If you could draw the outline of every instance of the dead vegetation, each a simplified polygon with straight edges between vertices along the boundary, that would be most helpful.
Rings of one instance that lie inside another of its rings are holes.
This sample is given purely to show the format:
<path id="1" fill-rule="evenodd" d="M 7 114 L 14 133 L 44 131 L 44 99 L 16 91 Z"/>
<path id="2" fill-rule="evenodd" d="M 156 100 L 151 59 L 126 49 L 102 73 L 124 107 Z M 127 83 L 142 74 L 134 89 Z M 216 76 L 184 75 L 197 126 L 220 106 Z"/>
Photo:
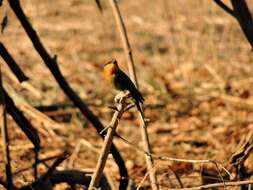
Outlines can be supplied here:
<path id="1" fill-rule="evenodd" d="M 103 189 L 125 189 L 128 183 L 134 189 L 153 189 L 148 177 L 153 168 L 147 169 L 144 156 L 152 156 L 159 189 L 251 189 L 253 168 L 252 161 L 252 114 L 253 108 L 252 87 L 252 54 L 251 50 L 253 42 L 252 32 L 253 24 L 250 12 L 253 2 L 240 0 L 222 1 L 183 0 L 173 1 L 118 1 L 127 30 L 133 53 L 139 86 L 145 97 L 145 115 L 148 120 L 148 131 L 152 154 L 142 145 L 136 110 L 128 110 L 122 117 L 113 141 L 112 156 L 109 154 L 99 186 Z M 45 0 L 20 1 L 8 0 L 4 0 L 0 8 L 0 17 L 2 21 L 2 34 L 0 34 L 1 74 L 3 85 L 1 92 L 1 130 L 0 188 L 19 189 L 77 189 L 88 185 L 97 162 L 103 143 L 98 134 L 110 121 L 114 110 L 107 108 L 112 105 L 115 93 L 102 79 L 102 65 L 109 57 L 116 57 L 123 68 L 127 71 L 127 64 L 110 5 L 107 1 L 85 1 L 77 0 L 65 1 L 57 0 L 53 2 Z M 7 112 L 7 122 L 4 122 L 5 108 Z M 27 17 L 22 12 L 22 7 Z"/>

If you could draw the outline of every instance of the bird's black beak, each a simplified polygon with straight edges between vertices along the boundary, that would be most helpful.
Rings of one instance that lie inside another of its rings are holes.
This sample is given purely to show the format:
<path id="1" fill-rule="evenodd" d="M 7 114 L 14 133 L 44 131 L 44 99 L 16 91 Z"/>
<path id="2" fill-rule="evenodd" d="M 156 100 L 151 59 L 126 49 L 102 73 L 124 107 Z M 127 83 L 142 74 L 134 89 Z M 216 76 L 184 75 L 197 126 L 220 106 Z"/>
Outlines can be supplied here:
<path id="1" fill-rule="evenodd" d="M 109 64 L 113 64 L 118 65 L 117 60 L 113 58 L 111 59 L 103 65 L 105 66 Z"/>

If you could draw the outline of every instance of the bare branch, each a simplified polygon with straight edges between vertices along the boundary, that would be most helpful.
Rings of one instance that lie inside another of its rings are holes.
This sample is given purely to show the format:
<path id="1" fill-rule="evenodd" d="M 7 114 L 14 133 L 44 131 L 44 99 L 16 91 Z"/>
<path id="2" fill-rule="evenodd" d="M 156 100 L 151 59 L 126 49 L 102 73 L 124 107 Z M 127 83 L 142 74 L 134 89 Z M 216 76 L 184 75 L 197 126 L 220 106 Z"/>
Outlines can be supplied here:
<path id="1" fill-rule="evenodd" d="M 198 190 L 209 189 L 217 187 L 224 187 L 224 183 L 214 183 L 212 184 L 205 185 L 199 186 L 186 188 L 182 188 L 172 189 L 172 188 L 169 190 Z M 229 182 L 225 182 L 225 185 L 228 186 L 238 186 L 250 184 L 253 184 L 253 180 L 246 180 L 248 181 L 243 181 Z"/>
<path id="2" fill-rule="evenodd" d="M 114 113 L 111 121 L 108 127 L 107 128 L 107 132 L 103 145 L 100 156 L 99 157 L 95 171 L 92 177 L 91 183 L 90 184 L 88 190 L 93 190 L 93 189 L 98 187 L 104 168 L 109 154 L 111 145 L 113 141 L 113 137 L 115 133 L 119 121 L 124 111 L 126 105 L 126 101 L 125 103 L 127 97 L 128 96 L 124 95 L 121 100 L 121 101 L 117 106 L 117 108 Z"/>
<path id="3" fill-rule="evenodd" d="M 7 27 L 8 23 L 8 17 L 6 11 L 5 14 L 2 20 L 1 25 L 1 34 L 3 34 L 6 27 Z"/>
<path id="4" fill-rule="evenodd" d="M 247 4 L 245 0 L 231 0 L 236 17 L 248 41 L 250 43 L 252 48 L 253 48 L 253 21 L 252 16 L 250 12 Z"/>
<path id="5" fill-rule="evenodd" d="M 212 0 L 218 5 L 225 11 L 229 14 L 234 17 L 236 17 L 236 16 L 233 10 L 226 5 L 225 3 L 220 0 Z"/>
<path id="6" fill-rule="evenodd" d="M 101 3 L 101 1 L 99 0 L 95 0 L 95 2 L 101 14 L 102 12 L 103 14 L 103 9 Z"/>
<path id="7" fill-rule="evenodd" d="M 9 145 L 9 138 L 7 124 L 6 106 L 4 93 L 3 90 L 2 82 L 1 65 L 0 68 L 0 121 L 2 137 L 3 147 L 3 151 L 5 166 L 5 170 L 7 181 L 7 189 L 13 190 L 13 178 L 11 168 L 11 161 Z"/>
<path id="8" fill-rule="evenodd" d="M 21 129 L 25 134 L 29 140 L 33 143 L 34 147 L 38 150 L 40 150 L 40 138 L 39 138 L 37 130 L 35 129 L 24 115 L 16 106 L 13 101 L 5 90 L 4 89 L 4 94 L 6 103 L 6 107 L 7 111 L 12 117 Z"/>
<path id="9" fill-rule="evenodd" d="M 1 41 L 0 43 L 0 54 L 1 56 L 9 67 L 14 74 L 17 78 L 20 81 L 18 82 L 22 82 L 28 80 L 28 78 L 21 69 L 11 55 L 5 47 L 3 43 Z"/>
<path id="10" fill-rule="evenodd" d="M 242 30 L 244 34 L 253 49 L 253 21 L 252 16 L 249 9 L 247 4 L 245 0 L 231 0 L 232 6 L 233 6 L 233 10 L 232 10 L 220 0 L 214 0 L 215 4 L 216 3 L 224 10 L 237 19 Z"/>

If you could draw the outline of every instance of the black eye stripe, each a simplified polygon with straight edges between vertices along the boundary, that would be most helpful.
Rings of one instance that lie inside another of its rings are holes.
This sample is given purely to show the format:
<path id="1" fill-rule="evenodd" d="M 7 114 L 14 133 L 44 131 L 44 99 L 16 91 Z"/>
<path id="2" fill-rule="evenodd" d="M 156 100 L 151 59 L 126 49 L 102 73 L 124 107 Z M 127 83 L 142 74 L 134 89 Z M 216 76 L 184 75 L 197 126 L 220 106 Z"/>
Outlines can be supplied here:
<path id="1" fill-rule="evenodd" d="M 113 62 L 108 62 L 103 65 L 105 66 L 112 63 Z"/>
<path id="2" fill-rule="evenodd" d="M 104 66 L 105 66 L 109 64 L 116 64 L 117 66 L 117 60 L 115 59 L 111 59 L 111 60 L 104 64 Z"/>

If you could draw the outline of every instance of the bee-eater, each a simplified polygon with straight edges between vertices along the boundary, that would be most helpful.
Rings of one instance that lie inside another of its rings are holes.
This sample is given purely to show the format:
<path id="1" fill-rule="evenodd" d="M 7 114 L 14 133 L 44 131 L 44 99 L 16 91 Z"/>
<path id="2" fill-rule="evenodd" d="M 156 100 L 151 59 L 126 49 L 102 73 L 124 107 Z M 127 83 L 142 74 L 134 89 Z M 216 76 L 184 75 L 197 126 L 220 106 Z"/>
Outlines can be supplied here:
<path id="1" fill-rule="evenodd" d="M 110 83 L 118 90 L 123 91 L 127 90 L 131 93 L 130 94 L 134 100 L 135 105 L 136 103 L 137 108 L 141 113 L 140 103 L 143 103 L 144 99 L 142 95 L 131 80 L 119 67 L 117 62 L 116 59 L 112 59 L 104 64 L 104 76 L 106 80 Z"/>

